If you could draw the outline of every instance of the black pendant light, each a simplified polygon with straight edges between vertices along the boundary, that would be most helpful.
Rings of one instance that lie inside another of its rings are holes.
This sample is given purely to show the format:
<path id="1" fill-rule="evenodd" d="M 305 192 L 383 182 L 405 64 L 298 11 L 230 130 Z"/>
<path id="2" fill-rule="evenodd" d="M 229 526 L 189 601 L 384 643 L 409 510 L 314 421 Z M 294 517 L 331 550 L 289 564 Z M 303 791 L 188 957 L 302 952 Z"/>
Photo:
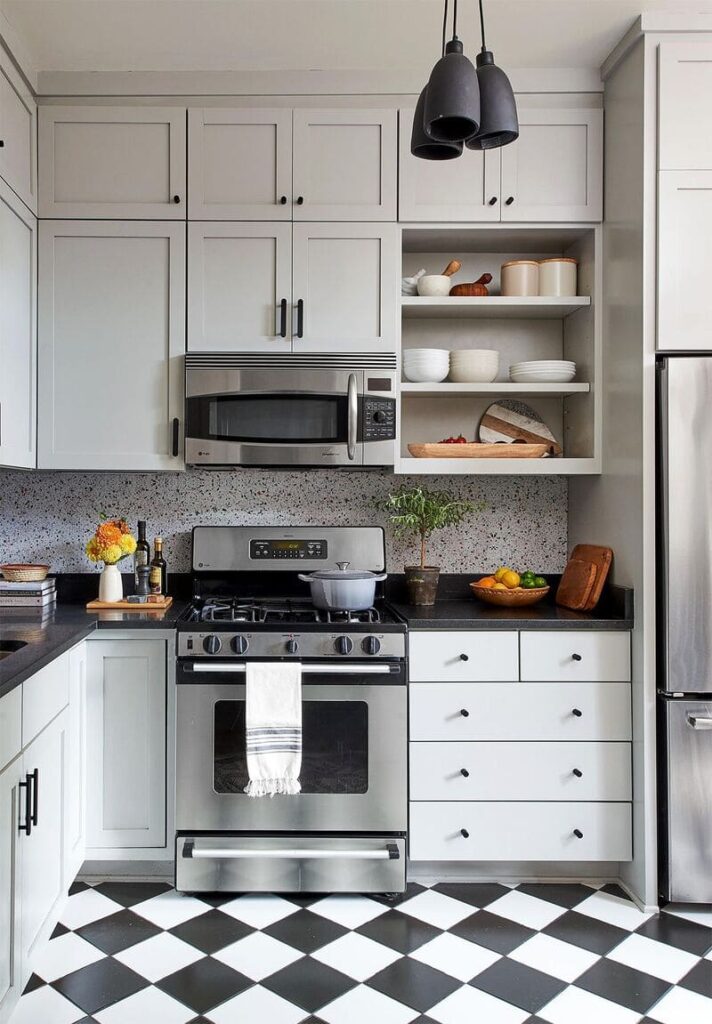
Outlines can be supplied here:
<path id="1" fill-rule="evenodd" d="M 481 99 L 481 122 L 478 132 L 466 141 L 467 148 L 475 150 L 484 150 L 501 147 L 515 141 L 519 134 L 519 128 L 515 97 L 507 75 L 495 64 L 493 54 L 486 47 L 483 8 L 483 0 L 479 0 L 479 5 L 482 45 L 481 51 L 476 58 L 478 79 Z"/>
<path id="2" fill-rule="evenodd" d="M 438 142 L 426 133 L 424 126 L 424 109 L 427 84 L 421 91 L 414 114 L 411 138 L 411 153 L 417 157 L 430 160 L 446 160 L 458 157 L 462 154 L 464 145 L 462 141 L 452 142 Z M 441 56 L 444 56 L 448 13 L 448 0 L 445 0 L 443 19 Z"/>
<path id="3" fill-rule="evenodd" d="M 423 122 L 425 133 L 438 142 L 461 142 L 477 133 L 480 125 L 480 95 L 477 73 L 472 63 L 463 53 L 463 44 L 457 36 L 457 0 L 453 0 L 453 37 L 447 44 L 443 55 L 432 70 L 425 93 L 423 109 Z"/>

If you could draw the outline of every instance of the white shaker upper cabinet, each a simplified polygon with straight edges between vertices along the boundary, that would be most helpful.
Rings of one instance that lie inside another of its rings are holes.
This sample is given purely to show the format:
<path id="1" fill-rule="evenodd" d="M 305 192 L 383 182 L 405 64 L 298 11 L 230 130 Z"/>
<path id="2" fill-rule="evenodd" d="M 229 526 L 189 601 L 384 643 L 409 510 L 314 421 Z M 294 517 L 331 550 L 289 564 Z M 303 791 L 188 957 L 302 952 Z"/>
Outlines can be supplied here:
<path id="1" fill-rule="evenodd" d="M 399 220 L 415 222 L 495 222 L 500 220 L 500 151 L 477 152 L 465 149 L 462 156 L 451 160 L 435 161 L 414 157 L 409 151 L 414 111 L 402 108 L 399 123 Z"/>
<path id="2" fill-rule="evenodd" d="M 125 470 L 176 470 L 184 468 L 180 447 L 185 336 L 185 223 L 48 221 L 41 223 L 39 271 L 39 399 L 38 464 L 42 468 Z"/>
<path id="3" fill-rule="evenodd" d="M 37 213 L 36 136 L 36 105 L 25 83 L 4 53 L 0 52 L 0 175 L 31 210 Z"/>
<path id="4" fill-rule="evenodd" d="M 712 170 L 712 134 L 708 130 L 710 98 L 712 91 L 712 45 L 708 42 L 662 42 L 659 46 L 658 159 L 659 170 Z"/>
<path id="5" fill-rule="evenodd" d="M 0 465 L 32 469 L 36 464 L 36 382 L 37 378 L 35 301 L 36 295 L 36 220 L 4 182 L 0 180 Z"/>
<path id="6" fill-rule="evenodd" d="M 396 217 L 397 169 L 397 115 L 395 110 L 381 109 L 358 110 L 343 108 L 330 110 L 294 109 L 293 114 L 293 219 L 302 221 L 394 221 Z"/>
<path id="7" fill-rule="evenodd" d="M 291 351 L 291 252 L 292 224 L 191 222 L 188 227 L 188 352 L 255 351 L 282 353 Z"/>
<path id="8" fill-rule="evenodd" d="M 394 352 L 396 346 L 398 306 L 397 245 L 395 224 L 310 224 L 294 224 L 293 233 L 293 301 L 294 305 L 293 348 L 294 352 Z"/>
<path id="9" fill-rule="evenodd" d="M 248 109 L 196 108 L 188 111 L 189 145 L 189 217 L 193 220 L 292 220 L 292 109 Z"/>
<path id="10" fill-rule="evenodd" d="M 158 107 L 109 107 L 93 106 L 65 107 L 43 106 L 39 114 L 39 171 L 40 217 L 45 218 L 186 219 L 186 112 L 184 108 Z"/>
<path id="11" fill-rule="evenodd" d="M 710 317 L 708 253 L 712 234 L 712 170 L 702 171 L 660 171 L 658 186 L 658 303 L 657 348 L 664 350 L 707 350 L 712 348 L 712 321 Z"/>
<path id="12" fill-rule="evenodd" d="M 516 141 L 501 149 L 501 221 L 550 222 L 601 221 L 602 217 L 602 183 L 603 115 L 599 109 L 526 109 L 519 108 L 520 136 Z"/>

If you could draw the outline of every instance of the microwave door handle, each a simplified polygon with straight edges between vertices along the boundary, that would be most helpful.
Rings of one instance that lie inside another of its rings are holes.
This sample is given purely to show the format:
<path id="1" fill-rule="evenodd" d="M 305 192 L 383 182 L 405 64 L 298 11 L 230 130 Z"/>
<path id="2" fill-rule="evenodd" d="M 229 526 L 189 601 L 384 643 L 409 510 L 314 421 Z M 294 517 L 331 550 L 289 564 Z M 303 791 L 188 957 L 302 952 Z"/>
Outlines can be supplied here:
<path id="1" fill-rule="evenodd" d="M 355 373 L 350 373 L 348 381 L 347 400 L 348 409 L 347 432 L 347 452 L 349 460 L 354 460 L 356 456 L 356 447 L 358 424 L 358 406 L 357 381 Z"/>

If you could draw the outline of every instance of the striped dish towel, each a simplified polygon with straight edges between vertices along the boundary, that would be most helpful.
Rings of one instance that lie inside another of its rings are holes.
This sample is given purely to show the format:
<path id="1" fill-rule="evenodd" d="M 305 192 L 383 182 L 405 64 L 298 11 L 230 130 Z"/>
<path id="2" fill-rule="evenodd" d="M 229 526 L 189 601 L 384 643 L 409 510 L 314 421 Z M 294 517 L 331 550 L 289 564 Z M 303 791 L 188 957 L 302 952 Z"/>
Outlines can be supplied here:
<path id="1" fill-rule="evenodd" d="M 270 663 L 248 662 L 246 668 L 246 745 L 249 782 L 244 792 L 251 797 L 298 794 L 301 789 L 299 779 L 302 755 L 302 727 L 301 664 L 288 662 Z"/>

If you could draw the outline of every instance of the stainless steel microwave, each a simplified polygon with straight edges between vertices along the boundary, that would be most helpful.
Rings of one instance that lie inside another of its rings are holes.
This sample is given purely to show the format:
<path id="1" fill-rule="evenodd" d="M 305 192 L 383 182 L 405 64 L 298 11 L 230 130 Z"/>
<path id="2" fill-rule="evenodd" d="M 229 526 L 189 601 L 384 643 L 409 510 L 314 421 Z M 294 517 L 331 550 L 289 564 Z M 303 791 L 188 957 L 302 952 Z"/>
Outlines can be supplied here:
<path id="1" fill-rule="evenodd" d="M 393 466 L 396 430 L 396 393 L 395 354 L 347 355 L 302 354 L 282 355 L 195 353 L 186 356 L 185 455 L 187 464 L 219 467 L 244 466 Z"/>

